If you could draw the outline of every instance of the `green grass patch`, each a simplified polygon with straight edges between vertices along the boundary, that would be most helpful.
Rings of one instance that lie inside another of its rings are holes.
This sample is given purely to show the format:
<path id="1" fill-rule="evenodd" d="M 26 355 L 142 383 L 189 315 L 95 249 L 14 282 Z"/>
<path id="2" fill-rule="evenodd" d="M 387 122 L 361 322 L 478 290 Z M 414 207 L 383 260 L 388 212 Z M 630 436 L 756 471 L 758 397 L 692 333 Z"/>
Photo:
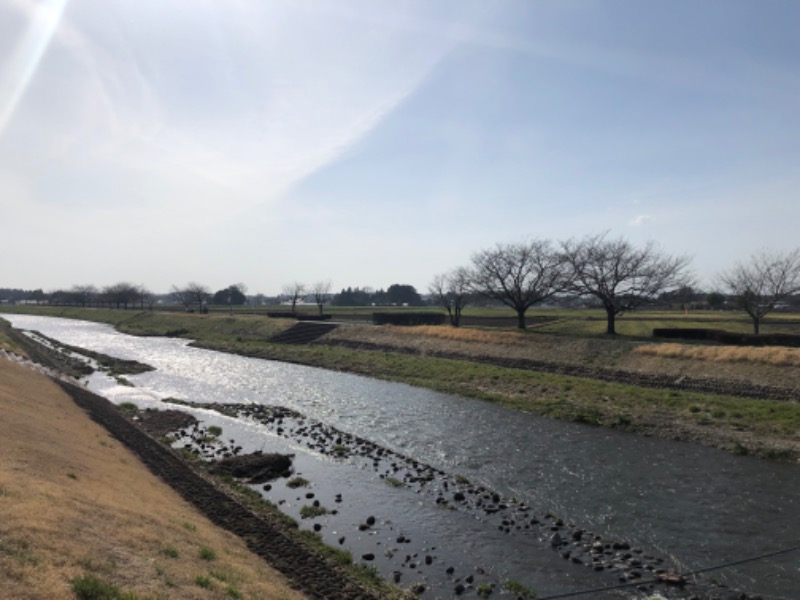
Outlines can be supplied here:
<path id="1" fill-rule="evenodd" d="M 302 487 L 308 487 L 310 483 L 307 479 L 297 476 L 287 481 L 286 486 L 292 489 L 296 489 Z"/>
<path id="2" fill-rule="evenodd" d="M 515 580 L 506 580 L 503 584 L 503 588 L 513 594 L 515 594 L 519 597 L 533 600 L 533 599 L 537 598 L 537 593 L 533 590 L 527 587 Z"/>
<path id="3" fill-rule="evenodd" d="M 198 555 L 202 560 L 211 561 L 216 560 L 217 556 L 216 552 L 212 549 L 207 547 L 203 547 L 198 551 Z"/>
<path id="4" fill-rule="evenodd" d="M 123 591 L 116 586 L 101 579 L 91 574 L 86 574 L 72 579 L 70 583 L 73 592 L 78 600 L 139 600 L 140 597 L 135 593 Z"/>
<path id="5" fill-rule="evenodd" d="M 322 506 L 305 505 L 300 508 L 300 517 L 303 519 L 312 519 L 329 513 L 328 509 Z"/>
<path id="6" fill-rule="evenodd" d="M 123 402 L 118 405 L 118 409 L 125 414 L 131 416 L 138 414 L 140 410 L 138 406 L 131 402 Z"/>

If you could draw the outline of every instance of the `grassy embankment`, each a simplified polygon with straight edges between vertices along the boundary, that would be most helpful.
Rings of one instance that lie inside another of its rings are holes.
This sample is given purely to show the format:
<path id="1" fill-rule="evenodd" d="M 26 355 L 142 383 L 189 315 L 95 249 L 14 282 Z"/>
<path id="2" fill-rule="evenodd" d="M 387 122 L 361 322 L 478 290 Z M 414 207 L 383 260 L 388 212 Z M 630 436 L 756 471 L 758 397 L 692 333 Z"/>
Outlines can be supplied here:
<path id="1" fill-rule="evenodd" d="M 283 577 L 247 549 L 243 541 L 214 525 L 153 474 L 102 428 L 94 423 L 52 381 L 21 366 L 0 360 L 0 436 L 0 515 L 0 586 L 4 598 L 115 598 L 131 600 L 150 598 L 250 598 L 297 599 L 305 597 L 291 589 Z M 4 347 L 14 346 L 14 342 L 0 336 Z"/>
<path id="2" fill-rule="evenodd" d="M 251 315 L 205 315 L 105 310 L 55 309 L 36 310 L 37 313 L 110 322 L 123 332 L 141 335 L 179 335 L 193 339 L 201 346 L 258 357 L 294 362 L 403 382 L 439 391 L 476 397 L 543 416 L 609 427 L 637 433 L 690 440 L 745 454 L 750 453 L 778 458 L 795 459 L 800 455 L 800 405 L 795 402 L 759 400 L 710 394 L 648 388 L 476 363 L 394 352 L 357 350 L 320 344 L 292 346 L 265 343 L 266 338 L 289 325 L 286 321 Z M 421 337 L 435 349 L 438 336 L 461 336 L 465 344 L 473 343 L 483 348 L 513 344 L 520 340 L 534 351 L 540 340 L 597 338 L 605 343 L 604 324 L 598 311 L 559 311 L 560 319 L 528 332 L 465 329 L 457 333 L 448 327 L 411 329 L 406 335 Z M 740 315 L 710 313 L 702 319 L 674 317 L 674 313 L 637 313 L 635 317 L 618 321 L 621 334 L 614 342 L 615 367 L 620 358 L 648 352 L 657 360 L 671 360 L 659 355 L 667 352 L 668 345 L 643 346 L 624 342 L 627 337 L 643 341 L 656 325 L 721 328 L 747 331 L 747 320 Z M 755 361 L 776 349 L 746 349 L 744 357 L 716 356 L 716 360 Z M 775 318 L 769 326 L 778 331 L 796 331 L 798 325 L 790 318 Z M 669 344 L 687 352 L 711 352 L 716 347 L 707 345 Z M 588 361 L 588 356 L 574 356 L 576 362 Z M 485 335 L 496 338 L 487 344 Z"/>

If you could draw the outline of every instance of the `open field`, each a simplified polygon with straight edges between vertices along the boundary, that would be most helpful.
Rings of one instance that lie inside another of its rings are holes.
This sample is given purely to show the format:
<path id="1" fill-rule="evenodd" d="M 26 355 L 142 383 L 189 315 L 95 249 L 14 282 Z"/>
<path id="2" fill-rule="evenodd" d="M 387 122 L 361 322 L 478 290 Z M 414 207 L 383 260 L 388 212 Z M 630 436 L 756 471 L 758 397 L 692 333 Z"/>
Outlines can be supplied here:
<path id="1" fill-rule="evenodd" d="M 178 335 L 196 340 L 196 345 L 251 356 L 293 362 L 408 383 L 444 392 L 476 397 L 547 417 L 588 423 L 637 433 L 692 441 L 737 452 L 794 460 L 800 457 L 800 372 L 792 362 L 775 358 L 783 351 L 776 349 L 745 349 L 744 354 L 724 354 L 733 350 L 710 345 L 645 343 L 641 337 L 545 333 L 542 327 L 526 331 L 468 328 L 343 325 L 316 343 L 300 346 L 269 344 L 265 339 L 290 325 L 287 320 L 243 315 L 204 315 L 105 310 L 45 309 L 46 314 L 110 322 L 127 334 Z M 761 399 L 681 389 L 680 385 L 657 387 L 636 384 L 636 376 L 656 376 L 677 382 L 689 379 L 720 381 L 727 387 L 778 386 L 794 400 Z M 531 361 L 604 372 L 629 374 L 624 383 L 533 368 L 512 368 L 518 362 Z M 642 320 L 650 328 L 665 317 L 651 313 L 652 321 Z M 793 318 L 783 317 L 784 330 L 792 331 Z M 703 325 L 722 329 L 727 320 Z M 574 324 L 571 331 L 585 331 Z M 581 322 L 579 310 L 573 322 Z"/>
<path id="2" fill-rule="evenodd" d="M 246 548 L 244 541 L 217 527 L 152 473 L 104 429 L 90 420 L 59 387 L 47 378 L 18 365 L 0 359 L 0 441 L 0 515 L 0 587 L 3 597 L 20 599 L 101 598 L 246 598 L 297 599 L 306 597 L 292 589 L 284 578 Z M 73 584 L 88 594 L 93 591 L 117 589 L 119 596 L 75 595 Z"/>
<path id="3" fill-rule="evenodd" d="M 752 333 L 752 322 L 743 311 L 692 310 L 687 313 L 679 310 L 641 310 L 617 316 L 617 332 L 620 337 L 649 338 L 654 328 L 672 327 L 685 328 L 713 328 L 742 333 Z M 606 315 L 601 309 L 562 309 L 533 307 L 526 315 L 529 331 L 581 337 L 605 337 Z M 0 312 L 31 312 L 64 316 L 82 314 L 85 319 L 120 324 L 129 322 L 131 328 L 141 327 L 131 315 L 152 312 L 133 308 L 126 310 L 98 308 L 89 309 L 66 307 L 0 305 Z M 187 313 L 179 306 L 157 307 L 155 313 L 184 318 L 221 317 L 253 318 L 250 324 L 258 327 L 268 312 L 289 312 L 287 305 L 226 307 L 209 305 L 209 314 Z M 371 322 L 373 312 L 423 312 L 444 313 L 441 307 L 350 307 L 324 306 L 324 313 L 332 316 L 332 320 Z M 467 307 L 462 314 L 467 323 L 471 318 L 482 325 L 496 321 L 494 326 L 512 329 L 516 327 L 516 314 L 508 308 Z M 800 313 L 772 312 L 761 323 L 761 333 L 777 333 L 800 334 Z M 298 305 L 297 312 L 314 315 L 318 314 L 317 305 Z M 278 323 L 272 326 L 282 327 L 282 319 L 267 319 Z"/>

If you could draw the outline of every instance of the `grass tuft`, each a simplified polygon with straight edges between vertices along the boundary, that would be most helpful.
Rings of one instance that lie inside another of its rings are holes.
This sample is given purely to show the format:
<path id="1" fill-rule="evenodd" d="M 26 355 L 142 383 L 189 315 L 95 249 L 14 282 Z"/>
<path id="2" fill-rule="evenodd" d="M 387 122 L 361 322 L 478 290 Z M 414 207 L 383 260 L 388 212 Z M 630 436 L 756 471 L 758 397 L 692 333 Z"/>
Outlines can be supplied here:
<path id="1" fill-rule="evenodd" d="M 329 513 L 328 509 L 322 506 L 305 505 L 300 508 L 300 517 L 303 519 L 308 519 L 315 518 Z"/>
<path id="2" fill-rule="evenodd" d="M 217 557 L 216 552 L 212 549 L 207 547 L 203 547 L 199 549 L 198 555 L 202 560 L 211 561 L 215 560 Z"/>

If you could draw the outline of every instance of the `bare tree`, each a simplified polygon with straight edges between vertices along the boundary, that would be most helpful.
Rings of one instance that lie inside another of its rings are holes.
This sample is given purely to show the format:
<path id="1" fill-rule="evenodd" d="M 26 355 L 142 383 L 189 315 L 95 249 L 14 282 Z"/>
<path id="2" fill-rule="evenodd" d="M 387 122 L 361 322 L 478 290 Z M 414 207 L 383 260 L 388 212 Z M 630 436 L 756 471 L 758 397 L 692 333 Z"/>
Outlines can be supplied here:
<path id="1" fill-rule="evenodd" d="M 210 295 L 209 289 L 205 286 L 194 282 L 190 282 L 185 286 L 181 288 L 173 285 L 170 293 L 176 302 L 184 306 L 186 311 L 190 311 L 193 305 L 197 304 L 199 311 L 202 312 L 205 310 L 205 304 Z"/>
<path id="2" fill-rule="evenodd" d="M 331 293 L 330 293 L 332 285 L 330 281 L 327 281 L 319 281 L 314 283 L 311 287 L 311 292 L 318 307 L 321 316 L 323 313 L 323 305 L 331 300 Z"/>
<path id="3" fill-rule="evenodd" d="M 554 250 L 551 243 L 546 240 L 530 240 L 532 241 L 507 244 L 499 244 L 493 248 L 481 251 L 472 257 L 473 267 L 471 281 L 472 290 L 507 305 L 516 311 L 520 330 L 525 328 L 525 314 L 528 308 L 549 298 L 563 291 L 569 283 L 568 272 L 562 255 Z"/>
<path id="4" fill-rule="evenodd" d="M 468 269 L 464 267 L 459 267 L 450 272 L 435 276 L 428 289 L 430 294 L 447 310 L 452 327 L 460 327 L 462 311 L 467 304 L 471 290 L 471 275 Z"/>
<path id="5" fill-rule="evenodd" d="M 292 313 L 295 313 L 296 305 L 298 301 L 306 292 L 306 287 L 303 283 L 295 281 L 289 284 L 284 285 L 283 290 L 283 295 L 289 298 L 291 302 L 291 307 Z"/>
<path id="6" fill-rule="evenodd" d="M 138 299 L 138 288 L 133 284 L 125 282 L 120 282 L 103 288 L 102 295 L 109 305 L 113 305 L 117 308 L 121 307 L 127 310 L 129 305 L 135 305 Z"/>
<path id="7" fill-rule="evenodd" d="M 75 303 L 85 307 L 92 304 L 99 292 L 94 285 L 86 284 L 88 285 L 74 285 L 69 292 Z"/>
<path id="8" fill-rule="evenodd" d="M 722 285 L 735 297 L 738 304 L 752 319 L 755 334 L 759 334 L 761 319 L 770 312 L 782 301 L 800 290 L 800 247 L 790 252 L 783 253 L 764 250 L 752 255 L 747 263 L 739 263 L 731 270 L 720 275 L 719 279 Z"/>
<path id="9" fill-rule="evenodd" d="M 146 305 L 152 312 L 155 301 L 155 295 L 143 285 L 139 285 L 137 288 L 137 298 L 141 308 L 143 311 Z"/>
<path id="10" fill-rule="evenodd" d="M 602 303 L 607 315 L 607 334 L 615 335 L 615 318 L 624 313 L 656 300 L 661 294 L 691 284 L 691 276 L 686 272 L 691 259 L 684 256 L 670 256 L 660 251 L 654 242 L 649 242 L 643 247 L 636 247 L 624 238 L 608 239 L 608 231 L 600 234 L 589 236 L 579 241 L 569 241 L 562 243 L 564 255 L 572 270 L 573 289 L 577 294 L 594 296 Z"/>

